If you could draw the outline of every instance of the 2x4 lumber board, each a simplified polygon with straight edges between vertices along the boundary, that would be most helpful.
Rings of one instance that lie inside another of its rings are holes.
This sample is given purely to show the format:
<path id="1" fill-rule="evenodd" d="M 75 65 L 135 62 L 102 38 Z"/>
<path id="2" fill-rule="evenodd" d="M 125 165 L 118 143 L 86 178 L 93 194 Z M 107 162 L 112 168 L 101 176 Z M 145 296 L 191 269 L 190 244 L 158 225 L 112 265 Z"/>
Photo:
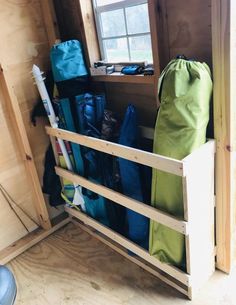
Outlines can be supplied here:
<path id="1" fill-rule="evenodd" d="M 85 214 L 76 210 L 72 209 L 68 207 L 65 207 L 66 212 L 72 216 L 81 220 L 85 224 L 90 226 L 96 230 L 100 232 L 114 241 L 120 245 L 128 249 L 146 261 L 152 265 L 165 272 L 185 285 L 188 286 L 190 285 L 190 278 L 187 274 L 175 267 L 161 262 L 159 260 L 152 256 L 146 251 L 142 248 L 121 235 L 108 228 L 101 224 L 97 221 L 91 218 Z"/>
<path id="2" fill-rule="evenodd" d="M 14 129 L 16 141 L 17 141 L 19 149 L 21 153 L 29 179 L 29 183 L 31 183 L 33 192 L 35 199 L 34 203 L 39 222 L 43 229 L 51 229 L 51 224 L 48 211 L 46 205 L 42 191 L 33 156 L 30 146 L 26 131 L 21 113 L 17 99 L 7 71 L 0 66 L 0 83 L 4 97 L 5 98 L 8 111 L 11 123 Z"/>
<path id="3" fill-rule="evenodd" d="M 56 16 L 54 7 L 53 0 L 42 0 L 40 1 L 43 14 L 44 21 L 47 33 L 49 44 L 52 47 L 60 38 L 59 30 L 58 28 Z"/>
<path id="4" fill-rule="evenodd" d="M 179 232 L 183 234 L 188 234 L 188 225 L 185 221 L 179 220 L 173 217 L 150 206 L 146 205 L 141 202 L 137 201 L 117 192 L 110 189 L 106 187 L 90 181 L 76 174 L 62 168 L 58 167 L 55 168 L 57 175 L 79 185 L 96 193 L 127 208 L 131 209 L 149 218 L 169 227 L 174 230 Z"/>
<path id="5" fill-rule="evenodd" d="M 235 133 L 236 127 L 236 112 L 235 107 L 236 85 L 235 87 L 236 79 L 236 34 L 235 36 L 236 30 L 236 5 L 235 1 L 231 1 L 231 27 L 232 25 L 231 31 L 232 35 L 231 36 L 231 60 L 230 64 L 231 70 L 231 84 L 232 84 L 230 89 L 231 99 L 233 99 L 233 105 L 230 105 L 235 108 L 232 109 L 233 123 L 232 121 L 233 126 L 232 131 L 233 129 L 234 134 L 232 134 L 232 141 L 233 141 L 232 145 L 233 149 L 231 161 L 231 172 L 233 183 L 232 197 L 231 197 L 233 201 L 232 204 L 233 205 L 232 210 L 233 219 L 232 228 L 231 242 L 233 246 L 231 250 L 232 256 L 232 265 L 235 266 L 236 264 L 236 216 L 235 218 L 236 212 L 236 157 L 236 137 Z"/>
<path id="6" fill-rule="evenodd" d="M 57 218 L 56 216 L 55 224 L 51 229 L 47 230 L 45 230 L 41 228 L 39 228 L 35 230 L 16 242 L 4 249 L 4 250 L 0 251 L 0 265 L 4 265 L 33 246 L 35 245 L 59 229 L 66 225 L 70 222 L 70 217 L 68 217 L 62 220 L 60 214 Z"/>
<path id="7" fill-rule="evenodd" d="M 167 11 L 167 7 L 166 0 L 157 0 L 157 14 L 158 12 L 157 19 L 157 23 L 158 41 L 158 45 L 159 47 L 158 52 L 159 56 L 160 70 L 162 71 L 171 59 L 170 53 L 169 36 L 169 31 L 167 17 L 168 19 Z"/>
<path id="8" fill-rule="evenodd" d="M 92 0 L 81 0 L 77 2 L 79 2 L 80 12 L 77 12 L 81 15 L 79 17 L 82 22 L 80 24 L 82 40 L 84 44 L 85 51 L 85 55 L 88 66 L 93 66 L 94 62 L 95 62 L 101 59 L 101 57 L 98 40 L 97 35 L 95 22 L 92 3 Z"/>
<path id="9" fill-rule="evenodd" d="M 183 166 L 182 162 L 177 160 L 159 155 L 152 153 L 129 147 L 107 141 L 91 137 L 85 136 L 68 131 L 60 129 L 52 128 L 47 126 L 46 129 L 48 135 L 54 136 L 58 138 L 82 145 L 108 154 L 119 157 L 141 164 L 180 176 L 183 176 Z"/>
<path id="10" fill-rule="evenodd" d="M 155 93 L 157 92 L 156 87 L 157 89 L 158 80 L 160 73 L 160 65 L 158 47 L 159 44 L 157 27 L 158 13 L 158 1 L 156 0 L 149 0 L 148 3 L 149 18 L 151 35 L 152 51 L 153 60 L 154 68 L 154 87 Z"/>
<path id="11" fill-rule="evenodd" d="M 77 226 L 89 234 L 105 244 L 115 251 L 123 256 L 127 259 L 134 263 L 158 278 L 170 286 L 174 288 L 183 294 L 188 296 L 188 290 L 179 285 L 169 277 L 169 278 L 152 266 L 151 266 L 146 262 L 140 258 L 135 256 L 130 255 L 128 254 L 126 249 L 118 244 L 117 244 L 108 238 L 102 235 L 91 228 L 90 227 L 83 224 L 77 219 L 72 217 L 71 221 Z"/>
<path id="12" fill-rule="evenodd" d="M 224 272 L 230 272 L 232 265 L 232 250 L 233 242 L 232 238 L 233 210 L 233 200 L 235 203 L 235 198 L 232 199 L 236 182 L 232 172 L 232 154 L 235 149 L 233 143 L 235 136 L 236 125 L 235 115 L 236 111 L 235 100 L 235 94 L 231 96 L 232 88 L 235 88 L 235 70 L 232 72 L 231 61 L 235 56 L 235 44 L 231 45 L 231 39 L 235 34 L 236 13 L 233 9 L 235 0 L 212 0 L 212 41 L 213 63 L 213 69 L 214 89 L 213 93 L 214 103 L 214 132 L 217 150 L 216 155 L 216 233 L 217 255 L 217 267 Z"/>
<path id="13" fill-rule="evenodd" d="M 118 73 L 114 73 L 107 75 L 101 75 L 93 76 L 91 77 L 92 81 L 105 82 L 128 83 L 141 84 L 154 84 L 155 80 L 155 76 L 133 75 L 134 76 L 128 75 L 124 75 L 117 72 Z"/>

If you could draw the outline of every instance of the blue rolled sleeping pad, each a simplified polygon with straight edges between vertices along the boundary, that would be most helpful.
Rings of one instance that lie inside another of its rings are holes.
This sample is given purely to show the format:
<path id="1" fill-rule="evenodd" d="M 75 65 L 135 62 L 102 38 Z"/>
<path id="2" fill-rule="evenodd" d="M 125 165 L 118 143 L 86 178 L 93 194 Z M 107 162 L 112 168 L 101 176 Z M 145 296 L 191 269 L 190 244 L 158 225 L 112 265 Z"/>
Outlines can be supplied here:
<path id="1" fill-rule="evenodd" d="M 119 158 L 119 162 L 121 179 L 122 188 L 125 195 L 141 202 L 145 202 L 144 194 L 142 186 L 142 167 L 138 164 L 122 158 Z M 128 238 L 130 239 L 144 248 L 148 250 L 149 230 L 149 219 L 146 217 L 133 211 L 134 210 L 127 209 Z M 127 109 L 120 133 L 119 144 L 135 148 L 139 148 L 139 132 L 137 120 L 137 115 L 135 107 L 133 105 L 129 105 Z"/>
<path id="2" fill-rule="evenodd" d="M 104 111 L 105 103 L 105 97 L 102 95 L 98 95 L 84 94 L 75 97 L 75 101 L 77 121 L 77 130 L 80 134 L 94 137 L 99 138 L 101 133 L 101 129 Z M 110 226 L 109 218 L 107 213 L 106 202 L 105 198 L 87 189 L 83 188 L 82 192 L 84 197 L 86 209 L 86 213 L 106 226 Z M 101 173 L 101 169 L 103 165 L 101 162 L 100 153 L 92 149 L 82 146 L 81 148 L 84 161 L 84 176 L 89 180 L 96 183 L 102 184 L 103 181 Z"/>

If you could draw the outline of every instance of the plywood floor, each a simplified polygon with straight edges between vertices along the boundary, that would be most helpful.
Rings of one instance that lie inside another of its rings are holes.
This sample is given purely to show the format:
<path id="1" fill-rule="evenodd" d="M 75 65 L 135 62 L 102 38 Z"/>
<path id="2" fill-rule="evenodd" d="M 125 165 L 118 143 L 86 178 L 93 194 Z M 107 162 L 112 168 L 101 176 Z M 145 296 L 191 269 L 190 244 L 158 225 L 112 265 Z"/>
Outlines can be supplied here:
<path id="1" fill-rule="evenodd" d="M 229 277 L 217 271 L 209 282 L 201 291 L 193 302 L 186 300 L 182 295 L 116 253 L 72 224 L 69 225 L 32 248 L 11 262 L 9 266 L 15 274 L 18 286 L 18 292 L 16 305 L 113 305 L 182 305 L 186 304 L 197 305 L 236 305 L 236 291 L 235 287 L 236 279 L 236 271 Z"/>

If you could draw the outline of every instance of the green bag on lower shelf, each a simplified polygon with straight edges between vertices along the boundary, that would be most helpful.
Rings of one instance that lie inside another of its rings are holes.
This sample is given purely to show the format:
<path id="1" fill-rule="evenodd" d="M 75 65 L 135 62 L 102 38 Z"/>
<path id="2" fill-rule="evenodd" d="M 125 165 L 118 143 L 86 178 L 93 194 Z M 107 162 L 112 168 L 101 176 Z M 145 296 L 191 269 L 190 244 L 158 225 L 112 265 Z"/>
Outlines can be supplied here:
<path id="1" fill-rule="evenodd" d="M 206 142 L 206 130 L 209 119 L 209 111 L 212 92 L 212 83 L 210 69 L 205 63 L 180 59 L 176 59 L 171 61 L 163 71 L 160 77 L 158 85 L 158 93 L 161 103 L 156 123 L 154 139 L 154 153 L 181 160 L 197 148 Z M 152 220 L 150 226 L 150 233 L 149 248 L 150 254 L 158 258 L 160 261 L 171 264 L 185 270 L 186 261 L 185 256 L 185 242 L 184 235 Z M 153 169 L 152 186 L 152 206 L 157 208 L 170 214 L 183 219 L 184 215 L 182 184 L 182 178 L 165 172 Z"/>

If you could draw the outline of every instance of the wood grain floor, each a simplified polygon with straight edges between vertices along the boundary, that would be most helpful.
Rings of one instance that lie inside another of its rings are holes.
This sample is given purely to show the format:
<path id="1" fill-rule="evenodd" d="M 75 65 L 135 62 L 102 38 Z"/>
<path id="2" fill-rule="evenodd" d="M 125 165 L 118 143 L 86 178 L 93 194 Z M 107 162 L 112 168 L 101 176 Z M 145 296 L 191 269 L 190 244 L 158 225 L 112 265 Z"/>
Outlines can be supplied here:
<path id="1" fill-rule="evenodd" d="M 18 292 L 16 305 L 136 305 L 167 305 L 171 304 L 178 305 L 190 304 L 188 300 L 179 293 L 122 257 L 97 240 L 93 238 L 73 224 L 69 224 L 64 228 L 49 237 L 45 240 L 24 253 L 9 264 L 16 277 L 18 288 Z M 191 305 L 236 305 L 236 293 L 234 287 L 236 280 L 236 271 L 229 277 L 217 271 L 213 277 L 199 293 Z"/>

